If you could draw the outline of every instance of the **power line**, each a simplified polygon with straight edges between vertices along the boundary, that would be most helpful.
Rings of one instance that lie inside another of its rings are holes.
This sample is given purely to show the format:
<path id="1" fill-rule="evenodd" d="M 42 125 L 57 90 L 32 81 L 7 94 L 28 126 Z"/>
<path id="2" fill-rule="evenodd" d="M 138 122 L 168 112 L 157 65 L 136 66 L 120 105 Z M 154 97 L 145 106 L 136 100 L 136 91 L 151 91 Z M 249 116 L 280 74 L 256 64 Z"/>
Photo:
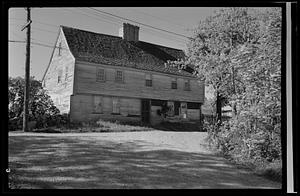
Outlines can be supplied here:
<path id="1" fill-rule="evenodd" d="M 150 33 L 147 31 L 154 32 L 156 34 L 160 34 L 159 36 L 157 35 L 153 35 L 158 37 L 163 37 L 170 40 L 183 43 L 186 44 L 186 41 L 182 39 L 177 38 L 179 37 L 174 38 L 176 37 L 173 38 L 167 35 L 163 34 L 159 31 L 152 30 L 152 29 L 147 27 L 147 29 L 144 28 L 140 30 L 143 31 L 148 34 L 152 35 L 154 34 Z M 101 13 L 97 13 L 97 15 L 94 14 L 96 13 L 90 13 L 92 14 L 99 17 L 99 16 L 103 17 Z M 122 22 L 120 22 L 116 25 L 122 24 Z M 110 16 L 110 17 L 114 19 L 114 18 Z M 88 7 L 87 9 L 89 9 Z M 99 14 L 101 15 L 98 15 Z M 97 19 L 98 21 L 98 18 Z"/>
<path id="2" fill-rule="evenodd" d="M 151 26 L 151 25 L 144 24 L 133 20 L 129 19 L 119 16 L 113 14 L 100 10 L 94 8 L 88 7 L 88 8 L 93 10 L 97 12 L 105 13 L 105 14 L 113 16 L 121 19 L 124 20 L 130 21 L 144 26 L 152 28 L 157 30 L 166 32 L 172 34 L 183 37 L 190 39 L 192 38 L 181 34 L 176 33 L 166 30 Z"/>
<path id="3" fill-rule="evenodd" d="M 32 27 L 32 29 L 33 29 L 46 32 L 51 33 L 57 34 L 57 32 L 52 31 L 40 28 L 36 27 Z M 22 25 L 14 24 L 10 24 L 13 26 L 20 26 Z"/>
<path id="4" fill-rule="evenodd" d="M 45 44 L 37 42 L 31 42 L 31 44 L 37 45 L 45 47 L 54 48 L 59 48 L 67 50 L 69 50 L 69 49 L 61 47 L 56 46 L 52 46 Z M 26 43 L 26 41 L 16 40 L 8 40 L 9 42 L 16 43 Z"/>
<path id="5" fill-rule="evenodd" d="M 163 20 L 167 22 L 175 25 L 181 28 L 182 28 L 182 25 L 175 23 L 165 19 L 164 18 L 149 14 L 150 13 L 143 12 L 139 10 L 130 9 L 132 10 L 142 14 L 145 15 L 151 16 L 153 18 L 160 19 L 158 20 Z"/>
<path id="6" fill-rule="evenodd" d="M 82 15 L 86 16 L 95 20 L 99 22 L 99 20 L 100 20 L 107 23 L 113 24 L 118 26 L 120 25 L 114 22 L 101 19 L 97 18 L 99 17 L 94 17 L 89 15 L 85 13 L 80 12 L 73 10 L 63 9 L 70 12 L 74 12 L 72 13 L 76 12 Z M 83 11 L 82 9 L 81 11 Z"/>

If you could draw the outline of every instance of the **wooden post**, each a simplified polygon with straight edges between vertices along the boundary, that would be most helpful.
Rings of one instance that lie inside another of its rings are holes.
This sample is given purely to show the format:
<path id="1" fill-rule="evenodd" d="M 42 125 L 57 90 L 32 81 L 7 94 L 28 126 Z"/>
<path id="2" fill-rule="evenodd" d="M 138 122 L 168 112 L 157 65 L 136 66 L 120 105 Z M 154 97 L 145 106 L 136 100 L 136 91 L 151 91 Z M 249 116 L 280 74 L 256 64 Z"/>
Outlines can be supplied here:
<path id="1" fill-rule="evenodd" d="M 30 37 L 31 25 L 30 27 L 31 20 L 30 9 L 28 6 L 27 11 L 27 36 L 26 53 L 25 72 L 25 83 L 24 98 L 24 102 L 23 121 L 23 130 L 24 132 L 28 131 L 28 111 L 29 97 L 29 93 L 30 83 L 29 85 L 30 79 Z"/>
<path id="2" fill-rule="evenodd" d="M 200 122 L 200 127 L 199 127 L 201 132 L 202 130 L 203 132 L 203 122 L 202 109 L 202 104 L 200 104 L 199 110 L 200 116 L 200 120 L 199 118 Z"/>

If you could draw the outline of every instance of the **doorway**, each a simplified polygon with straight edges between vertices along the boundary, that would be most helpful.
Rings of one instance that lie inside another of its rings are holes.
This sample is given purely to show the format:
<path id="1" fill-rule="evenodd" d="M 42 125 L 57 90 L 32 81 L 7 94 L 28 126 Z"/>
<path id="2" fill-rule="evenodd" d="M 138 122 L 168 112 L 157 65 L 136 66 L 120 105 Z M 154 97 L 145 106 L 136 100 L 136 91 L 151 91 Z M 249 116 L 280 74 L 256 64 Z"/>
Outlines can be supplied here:
<path id="1" fill-rule="evenodd" d="M 151 110 L 150 104 L 150 100 L 148 99 L 142 99 L 141 102 L 141 114 L 142 122 L 146 123 L 150 123 L 150 108 Z"/>

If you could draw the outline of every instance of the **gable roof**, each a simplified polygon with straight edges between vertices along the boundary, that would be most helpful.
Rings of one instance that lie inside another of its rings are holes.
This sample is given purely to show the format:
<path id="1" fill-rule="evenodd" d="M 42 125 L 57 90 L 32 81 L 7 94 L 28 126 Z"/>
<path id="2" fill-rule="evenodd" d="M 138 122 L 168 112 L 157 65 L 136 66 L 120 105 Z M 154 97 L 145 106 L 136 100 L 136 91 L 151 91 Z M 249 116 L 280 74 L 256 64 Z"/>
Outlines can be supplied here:
<path id="1" fill-rule="evenodd" d="M 141 41 L 135 42 L 125 40 L 120 37 L 109 35 L 96 33 L 73 28 L 64 26 L 61 26 L 71 52 L 76 60 L 94 63 L 101 63 L 116 66 L 123 66 L 137 69 L 153 71 L 177 75 L 183 76 L 194 77 L 193 74 L 186 71 L 180 71 L 176 68 L 171 67 L 167 67 L 163 64 L 169 60 L 176 60 L 184 57 L 184 52 L 181 50 L 145 42 Z"/>

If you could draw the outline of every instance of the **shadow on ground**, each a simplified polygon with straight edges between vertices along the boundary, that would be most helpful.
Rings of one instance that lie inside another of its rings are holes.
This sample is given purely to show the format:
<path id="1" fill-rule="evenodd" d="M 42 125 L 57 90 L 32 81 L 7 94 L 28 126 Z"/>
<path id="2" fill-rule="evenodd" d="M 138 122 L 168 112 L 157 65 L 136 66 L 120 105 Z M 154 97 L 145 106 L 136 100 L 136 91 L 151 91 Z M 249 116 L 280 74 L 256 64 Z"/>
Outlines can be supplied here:
<path id="1" fill-rule="evenodd" d="M 82 188 L 86 189 L 121 188 L 208 188 L 216 189 L 219 188 L 280 188 L 279 184 L 272 184 L 271 182 L 242 170 L 238 170 L 233 166 L 226 164 L 222 158 L 213 155 L 191 152 L 185 152 L 160 148 L 154 150 L 150 148 L 152 144 L 142 140 L 128 141 L 119 142 L 92 138 L 86 139 L 67 137 L 43 137 L 39 136 L 21 137 L 9 137 L 9 166 L 15 177 L 15 183 L 21 186 L 21 188 L 42 188 L 50 189 L 57 188 L 72 189 Z"/>

